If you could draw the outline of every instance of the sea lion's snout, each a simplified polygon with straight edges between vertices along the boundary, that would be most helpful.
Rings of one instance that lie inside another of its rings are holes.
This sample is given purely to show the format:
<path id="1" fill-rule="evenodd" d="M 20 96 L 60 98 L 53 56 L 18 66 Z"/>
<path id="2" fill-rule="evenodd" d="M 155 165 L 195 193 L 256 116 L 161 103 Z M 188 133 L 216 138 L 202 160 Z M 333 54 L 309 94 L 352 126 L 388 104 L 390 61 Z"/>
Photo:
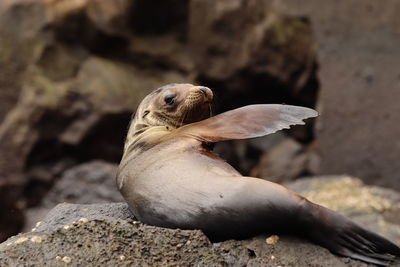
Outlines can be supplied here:
<path id="1" fill-rule="evenodd" d="M 211 103 L 213 99 L 213 93 L 211 89 L 207 87 L 201 86 L 193 86 L 193 87 L 189 96 L 197 96 L 199 100 L 200 100 L 207 104 Z"/>
<path id="2" fill-rule="evenodd" d="M 213 93 L 211 89 L 207 87 L 200 87 L 199 89 L 204 95 L 206 99 L 209 103 L 212 102 L 213 98 Z"/>
<path id="3" fill-rule="evenodd" d="M 211 89 L 206 87 L 200 87 L 199 89 L 204 95 L 206 99 L 210 102 L 212 101 L 213 97 L 213 93 Z"/>

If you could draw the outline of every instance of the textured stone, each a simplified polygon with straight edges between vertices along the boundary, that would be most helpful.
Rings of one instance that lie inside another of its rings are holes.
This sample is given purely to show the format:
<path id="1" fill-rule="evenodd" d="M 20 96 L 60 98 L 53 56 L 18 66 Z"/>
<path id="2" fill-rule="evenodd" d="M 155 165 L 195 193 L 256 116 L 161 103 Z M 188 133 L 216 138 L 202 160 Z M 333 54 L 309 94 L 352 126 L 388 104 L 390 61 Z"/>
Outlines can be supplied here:
<path id="1" fill-rule="evenodd" d="M 285 237 L 276 238 L 276 244 L 268 244 L 266 240 L 267 236 L 261 236 L 246 240 L 238 241 L 233 240 L 212 244 L 201 231 L 195 231 L 161 228 L 144 225 L 134 219 L 127 208 L 127 204 L 119 203 L 112 204 L 79 205 L 69 204 L 61 204 L 51 211 L 33 232 L 19 235 L 11 238 L 0 245 L 0 266 L 13 266 L 17 264 L 40 266 L 60 266 L 63 262 L 75 266 L 83 265 L 88 266 L 97 266 L 101 265 L 114 266 L 152 266 L 156 265 L 201 266 L 315 266 L 369 266 L 361 262 L 335 256 L 327 250 L 309 243 L 296 239 Z"/>

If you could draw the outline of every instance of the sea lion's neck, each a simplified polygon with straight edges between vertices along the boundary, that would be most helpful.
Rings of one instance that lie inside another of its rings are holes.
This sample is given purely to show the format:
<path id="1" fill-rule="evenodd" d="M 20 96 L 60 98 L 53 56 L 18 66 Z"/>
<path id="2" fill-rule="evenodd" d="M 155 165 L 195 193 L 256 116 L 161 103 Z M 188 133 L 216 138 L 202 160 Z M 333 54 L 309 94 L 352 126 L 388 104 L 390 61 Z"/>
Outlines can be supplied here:
<path id="1" fill-rule="evenodd" d="M 132 125 L 129 130 L 125 143 L 123 156 L 121 161 L 121 165 L 125 164 L 135 158 L 140 154 L 148 150 L 161 142 L 165 137 L 171 133 L 173 129 L 169 127 L 163 126 L 147 126 L 138 128 Z"/>
<path id="2" fill-rule="evenodd" d="M 128 153 L 128 151 L 134 150 L 139 144 L 144 142 L 150 144 L 159 142 L 160 138 L 165 135 L 171 133 L 172 129 L 166 126 L 146 126 L 138 128 L 136 125 L 132 125 L 129 130 L 125 143 L 124 148 L 124 154 Z"/>

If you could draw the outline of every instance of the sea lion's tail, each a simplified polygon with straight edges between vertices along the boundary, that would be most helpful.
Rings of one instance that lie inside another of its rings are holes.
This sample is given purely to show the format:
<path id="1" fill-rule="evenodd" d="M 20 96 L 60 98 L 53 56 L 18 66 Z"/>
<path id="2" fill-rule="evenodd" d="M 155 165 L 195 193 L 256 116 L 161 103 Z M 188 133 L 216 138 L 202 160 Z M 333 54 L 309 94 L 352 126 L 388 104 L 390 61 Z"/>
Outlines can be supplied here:
<path id="1" fill-rule="evenodd" d="M 316 243 L 330 250 L 332 253 L 364 261 L 370 263 L 384 266 L 388 266 L 396 257 L 400 257 L 400 248 L 390 241 L 378 235 L 363 228 L 347 218 L 333 211 L 312 203 L 308 204 L 315 205 L 315 209 L 310 209 L 314 212 L 304 217 L 306 227 L 313 227 L 307 231 L 307 237 Z"/>

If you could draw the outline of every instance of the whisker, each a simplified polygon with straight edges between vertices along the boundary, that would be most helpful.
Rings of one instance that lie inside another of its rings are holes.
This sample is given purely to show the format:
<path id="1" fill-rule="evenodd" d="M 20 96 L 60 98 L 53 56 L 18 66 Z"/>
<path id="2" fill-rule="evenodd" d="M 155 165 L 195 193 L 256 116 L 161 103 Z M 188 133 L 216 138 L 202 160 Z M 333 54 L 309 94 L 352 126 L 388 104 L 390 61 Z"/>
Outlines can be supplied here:
<path id="1" fill-rule="evenodd" d="M 178 127 L 181 127 L 182 126 L 185 119 L 188 113 L 188 110 L 187 110 L 184 112 L 183 113 L 180 120 L 178 121 L 180 121 Z"/>
<path id="2" fill-rule="evenodd" d="M 185 120 L 186 118 L 187 120 L 187 118 L 192 116 L 193 112 L 193 110 L 192 105 L 187 111 Z"/>

